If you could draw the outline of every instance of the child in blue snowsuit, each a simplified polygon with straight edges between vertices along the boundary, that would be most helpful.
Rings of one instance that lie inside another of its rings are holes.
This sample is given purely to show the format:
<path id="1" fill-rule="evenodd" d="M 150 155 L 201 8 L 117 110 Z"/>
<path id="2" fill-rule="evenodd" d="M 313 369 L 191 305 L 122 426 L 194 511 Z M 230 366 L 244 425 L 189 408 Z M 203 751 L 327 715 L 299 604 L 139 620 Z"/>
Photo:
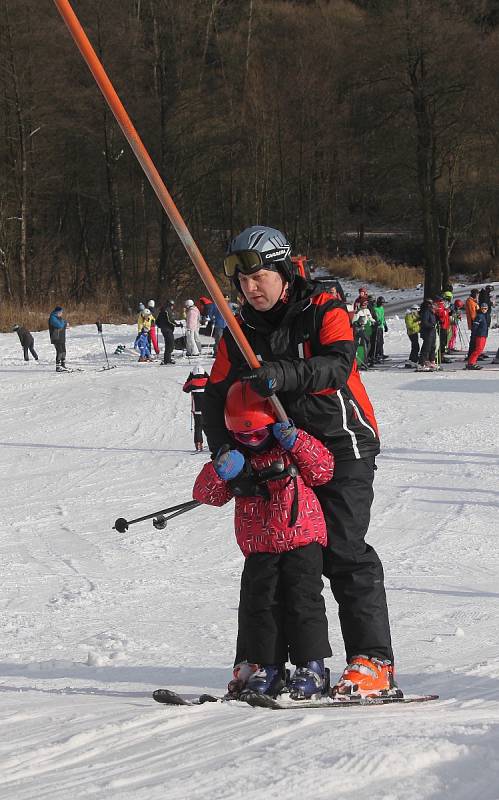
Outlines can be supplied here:
<path id="1" fill-rule="evenodd" d="M 136 345 L 140 353 L 139 362 L 144 362 L 152 360 L 151 357 L 151 351 L 149 339 L 148 332 L 144 327 L 138 336 L 136 340 Z"/>

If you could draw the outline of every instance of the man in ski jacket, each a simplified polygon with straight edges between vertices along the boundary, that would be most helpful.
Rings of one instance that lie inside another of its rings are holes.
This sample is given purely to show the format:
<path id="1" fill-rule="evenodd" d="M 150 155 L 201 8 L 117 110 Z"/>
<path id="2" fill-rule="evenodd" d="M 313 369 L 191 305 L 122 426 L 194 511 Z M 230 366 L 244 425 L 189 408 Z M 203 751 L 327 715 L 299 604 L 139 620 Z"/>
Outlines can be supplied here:
<path id="1" fill-rule="evenodd" d="M 161 331 L 163 335 L 165 343 L 165 348 L 163 364 L 172 364 L 176 363 L 172 359 L 172 355 L 174 348 L 174 331 L 176 324 L 173 311 L 174 307 L 174 301 L 170 300 L 165 306 L 161 306 L 160 311 L 156 320 L 156 325 Z"/>
<path id="2" fill-rule="evenodd" d="M 65 362 L 66 358 L 66 330 L 68 323 L 62 316 L 63 310 L 62 306 L 56 306 L 51 313 L 48 322 L 50 340 L 55 348 L 56 354 L 56 372 L 62 372 L 67 371 Z"/>
<path id="3" fill-rule="evenodd" d="M 357 369 L 353 334 L 347 310 L 342 302 L 321 289 L 320 285 L 296 276 L 290 259 L 291 247 L 281 232 L 260 225 L 245 230 L 232 241 L 223 267 L 245 299 L 238 320 L 255 353 L 263 361 L 261 369 L 248 372 L 247 377 L 260 394 L 276 392 L 293 423 L 324 443 L 335 456 L 335 474 L 331 481 L 316 489 L 328 529 L 328 546 L 324 554 L 324 573 L 329 579 L 337 602 L 348 664 L 337 686 L 337 691 L 389 689 L 393 675 L 393 659 L 382 566 L 377 554 L 364 540 L 369 524 L 376 456 L 379 452 L 378 430 L 373 410 Z M 246 363 L 231 335 L 225 330 L 205 393 L 206 408 L 204 426 L 212 454 L 230 440 L 224 419 L 224 402 L 229 387 L 239 376 Z M 358 655 L 369 656 L 370 669 L 359 669 Z M 244 653 L 237 653 L 236 661 L 244 660 Z"/>
<path id="4" fill-rule="evenodd" d="M 445 354 L 447 350 L 450 329 L 451 325 L 450 316 L 449 303 L 442 296 L 438 296 L 434 305 L 434 312 L 439 326 L 440 348 L 440 358 L 442 363 L 446 362 Z"/>
<path id="5" fill-rule="evenodd" d="M 38 356 L 34 348 L 34 340 L 33 336 L 29 330 L 19 324 L 15 324 L 12 329 L 13 331 L 17 332 L 20 342 L 24 352 L 24 361 L 29 362 L 29 353 L 30 351 L 35 361 L 38 361 Z"/>
<path id="6" fill-rule="evenodd" d="M 430 298 L 425 298 L 421 306 L 420 315 L 420 330 L 422 341 L 421 349 L 419 354 L 418 371 L 426 371 L 435 370 L 437 366 L 435 361 L 436 329 L 437 320 L 433 308 L 433 300 Z"/>

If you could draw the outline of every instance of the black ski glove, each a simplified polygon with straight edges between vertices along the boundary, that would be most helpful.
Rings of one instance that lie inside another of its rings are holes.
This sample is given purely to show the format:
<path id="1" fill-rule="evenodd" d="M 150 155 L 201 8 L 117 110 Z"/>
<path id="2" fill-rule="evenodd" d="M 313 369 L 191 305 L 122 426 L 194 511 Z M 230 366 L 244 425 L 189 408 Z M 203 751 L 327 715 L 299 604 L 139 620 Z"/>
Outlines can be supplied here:
<path id="1" fill-rule="evenodd" d="M 248 381 L 250 386 L 262 397 L 268 397 L 277 392 L 283 389 L 285 381 L 284 369 L 282 365 L 278 360 L 274 362 L 263 362 L 260 368 L 246 372 L 241 375 L 241 381 Z"/>

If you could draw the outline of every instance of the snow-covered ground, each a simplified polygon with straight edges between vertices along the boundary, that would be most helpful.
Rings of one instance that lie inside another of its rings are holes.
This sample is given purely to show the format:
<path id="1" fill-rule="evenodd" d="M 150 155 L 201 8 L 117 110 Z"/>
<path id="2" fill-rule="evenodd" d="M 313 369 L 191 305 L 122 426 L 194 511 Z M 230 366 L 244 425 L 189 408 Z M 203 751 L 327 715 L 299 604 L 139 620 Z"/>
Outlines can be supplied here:
<path id="1" fill-rule="evenodd" d="M 237 705 L 166 708 L 151 701 L 151 690 L 164 685 L 192 696 L 202 691 L 222 692 L 230 674 L 242 558 L 232 536 L 232 507 L 197 509 L 171 522 L 162 533 L 145 521 L 121 535 L 111 528 L 117 516 L 132 518 L 188 499 L 204 455 L 193 455 L 189 397 L 180 390 L 190 368 L 185 361 L 173 367 L 137 363 L 135 353 L 109 357 L 119 368 L 96 372 L 105 360 L 95 326 L 83 326 L 68 333 L 68 362 L 87 371 L 57 376 L 46 331 L 35 336 L 42 363 L 23 364 L 16 334 L 0 334 L 0 467 L 2 494 L 0 613 L 0 797 L 11 800 L 103 798 L 125 800 L 280 800 L 308 798 L 331 800 L 499 800 L 499 564 L 498 511 L 499 373 L 415 374 L 404 370 L 369 372 L 363 376 L 379 418 L 383 448 L 375 483 L 376 495 L 369 538 L 384 562 L 400 685 L 408 692 L 439 692 L 441 699 L 431 704 L 358 709 L 270 711 Z M 325 587 L 334 655 L 328 662 L 334 676 L 342 670 L 344 659 L 335 603 Z M 401 320 L 393 319 L 387 337 L 387 352 L 407 356 L 408 344 Z M 109 352 L 134 339 L 131 325 L 104 328 Z M 496 352 L 499 336 L 493 330 L 487 350 Z"/>

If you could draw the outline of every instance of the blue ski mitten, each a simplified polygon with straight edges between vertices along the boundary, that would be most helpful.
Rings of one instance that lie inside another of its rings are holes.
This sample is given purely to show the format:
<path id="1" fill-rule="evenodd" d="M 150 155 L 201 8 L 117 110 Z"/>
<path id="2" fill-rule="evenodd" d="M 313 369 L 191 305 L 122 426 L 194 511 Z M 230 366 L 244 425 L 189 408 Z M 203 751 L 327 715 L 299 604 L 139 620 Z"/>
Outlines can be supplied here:
<path id="1" fill-rule="evenodd" d="M 298 432 L 292 420 L 289 420 L 285 422 L 276 422 L 272 427 L 274 437 L 285 450 L 291 450 L 296 442 Z"/>
<path id="2" fill-rule="evenodd" d="M 224 445 L 218 452 L 213 462 L 214 469 L 219 477 L 226 482 L 238 476 L 243 469 L 245 463 L 245 459 L 242 453 L 236 449 L 230 449 L 228 445 Z"/>

